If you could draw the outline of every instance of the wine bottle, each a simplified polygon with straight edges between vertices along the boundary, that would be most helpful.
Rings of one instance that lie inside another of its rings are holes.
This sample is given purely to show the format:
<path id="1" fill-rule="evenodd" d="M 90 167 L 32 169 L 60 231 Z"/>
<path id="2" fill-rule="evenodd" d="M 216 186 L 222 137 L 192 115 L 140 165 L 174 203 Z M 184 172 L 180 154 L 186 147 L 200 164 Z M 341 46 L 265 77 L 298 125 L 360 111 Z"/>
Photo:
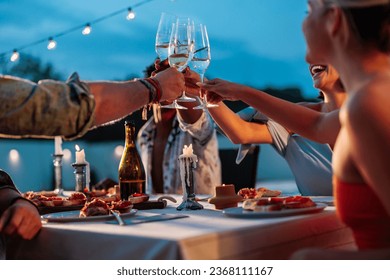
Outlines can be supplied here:
<path id="1" fill-rule="evenodd" d="M 136 146 L 135 139 L 135 128 L 134 123 L 130 122 L 125 122 L 125 145 L 119 167 L 118 171 L 121 200 L 128 200 L 128 197 L 135 194 L 141 194 L 145 193 L 145 170 Z"/>

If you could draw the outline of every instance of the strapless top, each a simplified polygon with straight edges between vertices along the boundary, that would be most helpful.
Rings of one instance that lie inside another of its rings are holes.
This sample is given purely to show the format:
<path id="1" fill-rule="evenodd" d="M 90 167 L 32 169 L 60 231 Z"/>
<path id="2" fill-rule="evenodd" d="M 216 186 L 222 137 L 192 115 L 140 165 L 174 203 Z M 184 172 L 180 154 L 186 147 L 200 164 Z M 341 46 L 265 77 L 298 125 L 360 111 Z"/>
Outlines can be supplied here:
<path id="1" fill-rule="evenodd" d="M 353 232 L 356 243 L 359 249 L 375 249 L 390 247 L 390 218 L 383 205 L 377 196 L 373 191 L 371 187 L 365 184 L 360 184 L 343 182 L 339 180 L 334 175 L 333 179 L 333 183 L 336 207 L 339 217 L 346 225 L 350 227 Z"/>

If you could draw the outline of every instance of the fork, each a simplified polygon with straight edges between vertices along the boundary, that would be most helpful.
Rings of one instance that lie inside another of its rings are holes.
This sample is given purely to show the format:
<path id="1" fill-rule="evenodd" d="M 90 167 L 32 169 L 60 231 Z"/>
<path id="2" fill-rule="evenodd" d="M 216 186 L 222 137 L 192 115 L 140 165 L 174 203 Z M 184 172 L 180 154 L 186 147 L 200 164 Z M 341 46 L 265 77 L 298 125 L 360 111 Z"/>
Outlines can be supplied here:
<path id="1" fill-rule="evenodd" d="M 119 211 L 110 209 L 110 213 L 111 212 L 118 222 L 120 226 L 124 226 L 125 224 L 125 223 L 121 217 L 119 213 Z"/>

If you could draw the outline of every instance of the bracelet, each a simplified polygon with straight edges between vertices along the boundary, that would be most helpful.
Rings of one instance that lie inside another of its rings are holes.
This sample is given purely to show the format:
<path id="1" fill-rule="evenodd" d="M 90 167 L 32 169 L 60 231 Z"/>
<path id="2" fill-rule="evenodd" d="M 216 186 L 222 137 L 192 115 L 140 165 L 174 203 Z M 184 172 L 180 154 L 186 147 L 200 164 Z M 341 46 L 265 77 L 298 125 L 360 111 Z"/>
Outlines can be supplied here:
<path id="1" fill-rule="evenodd" d="M 162 88 L 158 80 L 150 77 L 151 78 L 147 78 L 146 80 L 153 85 L 156 91 L 156 95 L 154 96 L 153 103 L 159 103 L 161 99 L 162 95 Z"/>
<path id="2" fill-rule="evenodd" d="M 140 81 L 149 91 L 149 100 L 148 105 L 144 105 L 143 107 L 142 114 L 142 120 L 147 120 L 147 109 L 149 106 L 149 111 L 151 107 L 151 104 L 155 104 L 159 103 L 160 100 L 162 95 L 162 91 L 160 83 L 156 80 L 151 78 L 147 78 L 145 79 L 141 79 L 137 80 Z"/>
<path id="3" fill-rule="evenodd" d="M 145 79 L 140 79 L 137 81 L 139 81 L 148 89 L 149 93 L 149 102 L 147 103 L 152 103 L 154 99 L 155 91 L 154 85 L 150 83 L 150 82 Z"/>

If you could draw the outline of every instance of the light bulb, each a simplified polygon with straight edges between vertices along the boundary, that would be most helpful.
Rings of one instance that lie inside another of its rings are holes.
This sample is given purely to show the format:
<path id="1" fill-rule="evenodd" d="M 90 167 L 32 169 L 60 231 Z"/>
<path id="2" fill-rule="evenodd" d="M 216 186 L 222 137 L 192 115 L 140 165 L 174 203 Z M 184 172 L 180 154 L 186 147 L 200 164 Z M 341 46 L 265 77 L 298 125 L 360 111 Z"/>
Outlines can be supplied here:
<path id="1" fill-rule="evenodd" d="M 89 23 L 88 24 L 87 23 L 82 31 L 82 34 L 85 35 L 89 35 L 91 33 L 92 29 Z"/>
<path id="2" fill-rule="evenodd" d="M 126 19 L 129 20 L 133 20 L 135 17 L 136 16 L 133 10 L 131 9 L 133 8 L 128 8 L 128 13 Z"/>
<path id="3" fill-rule="evenodd" d="M 18 60 L 20 55 L 19 56 L 19 52 L 15 49 L 14 48 L 13 53 L 10 58 L 10 61 L 13 62 L 17 61 Z"/>
<path id="4" fill-rule="evenodd" d="M 52 50 L 55 49 L 57 44 L 51 36 L 49 39 L 49 42 L 47 46 L 48 50 Z"/>

